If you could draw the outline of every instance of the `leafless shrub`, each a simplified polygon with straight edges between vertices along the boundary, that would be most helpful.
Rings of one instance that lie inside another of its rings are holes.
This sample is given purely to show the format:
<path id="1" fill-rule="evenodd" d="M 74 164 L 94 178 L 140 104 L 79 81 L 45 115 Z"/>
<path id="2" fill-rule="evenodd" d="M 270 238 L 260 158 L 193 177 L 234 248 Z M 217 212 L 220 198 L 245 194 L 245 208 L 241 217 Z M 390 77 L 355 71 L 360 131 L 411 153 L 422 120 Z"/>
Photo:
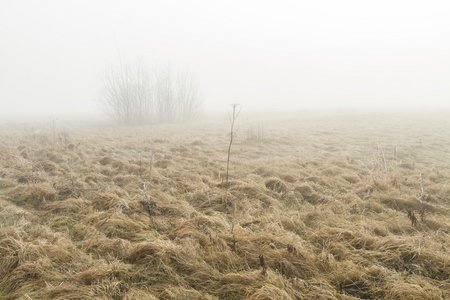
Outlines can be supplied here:
<path id="1" fill-rule="evenodd" d="M 166 67 L 159 69 L 156 73 L 154 87 L 155 97 L 155 109 L 157 121 L 160 123 L 185 122 L 193 117 L 198 113 L 202 103 L 199 88 L 199 84 L 193 75 L 189 70 L 175 70 L 169 62 Z"/>
<path id="2" fill-rule="evenodd" d="M 140 125 L 154 123 L 184 122 L 195 116 L 200 110 L 202 103 L 198 81 L 189 70 L 175 70 L 169 63 L 166 68 L 150 69 L 141 58 L 131 61 L 126 60 L 123 55 L 119 55 L 118 63 L 109 68 L 104 74 L 103 91 L 99 99 L 100 105 L 105 114 L 121 125 Z"/>
<path id="3" fill-rule="evenodd" d="M 154 211 L 157 207 L 156 203 L 151 197 L 148 190 L 148 182 L 144 182 L 143 185 L 142 189 L 138 187 L 138 189 L 140 193 L 133 198 L 141 200 L 139 202 L 144 209 L 147 213 L 152 221 L 153 222 L 152 216 L 154 215 Z"/>

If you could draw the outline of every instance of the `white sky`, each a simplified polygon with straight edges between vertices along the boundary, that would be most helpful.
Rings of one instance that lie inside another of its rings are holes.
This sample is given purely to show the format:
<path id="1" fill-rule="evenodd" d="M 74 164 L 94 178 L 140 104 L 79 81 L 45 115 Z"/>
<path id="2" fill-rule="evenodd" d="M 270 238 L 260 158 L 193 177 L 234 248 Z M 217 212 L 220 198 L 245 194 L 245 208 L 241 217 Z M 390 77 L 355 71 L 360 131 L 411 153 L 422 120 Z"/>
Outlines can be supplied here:
<path id="1" fill-rule="evenodd" d="M 435 108 L 450 107 L 450 1 L 350 1 L 346 0 L 336 1 L 155 1 L 31 1 L 1 0 L 0 5 L 0 115 L 27 114 L 48 114 L 65 112 L 84 113 L 96 111 L 103 71 L 115 60 L 117 46 L 130 57 L 141 56 L 151 63 L 160 63 L 168 60 L 177 65 L 187 66 L 198 76 L 205 99 L 206 109 L 229 110 L 229 103 L 241 103 L 246 110 L 265 109 L 295 109 L 304 107 L 327 108 Z"/>

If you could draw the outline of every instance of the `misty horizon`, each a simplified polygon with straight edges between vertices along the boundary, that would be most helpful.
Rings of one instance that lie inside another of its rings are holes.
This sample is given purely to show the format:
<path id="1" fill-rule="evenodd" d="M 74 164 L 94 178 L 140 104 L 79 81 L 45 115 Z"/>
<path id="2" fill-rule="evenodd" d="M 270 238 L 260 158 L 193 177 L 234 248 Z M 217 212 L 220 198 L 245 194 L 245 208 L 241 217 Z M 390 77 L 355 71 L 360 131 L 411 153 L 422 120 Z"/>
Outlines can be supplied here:
<path id="1" fill-rule="evenodd" d="M 56 1 L 9 1 L 1 5 L 0 20 L 3 45 L 0 49 L 0 118 L 64 115 L 101 115 L 97 99 L 101 96 L 104 72 L 117 61 L 118 50 L 131 60 L 140 58 L 153 67 L 169 61 L 175 65 L 191 70 L 198 80 L 204 101 L 203 112 L 229 111 L 229 103 L 240 103 L 247 111 L 285 111 L 320 110 L 365 112 L 376 111 L 428 111 L 450 109 L 450 88 L 447 83 L 450 79 L 450 3 L 439 1 L 426 2 L 386 1 L 369 4 L 353 1 L 320 1 L 312 3 L 288 1 L 266 3 L 233 1 L 218 5 L 204 1 L 185 2 L 175 1 L 155 4 L 142 1 L 107 1 L 63 3 Z"/>

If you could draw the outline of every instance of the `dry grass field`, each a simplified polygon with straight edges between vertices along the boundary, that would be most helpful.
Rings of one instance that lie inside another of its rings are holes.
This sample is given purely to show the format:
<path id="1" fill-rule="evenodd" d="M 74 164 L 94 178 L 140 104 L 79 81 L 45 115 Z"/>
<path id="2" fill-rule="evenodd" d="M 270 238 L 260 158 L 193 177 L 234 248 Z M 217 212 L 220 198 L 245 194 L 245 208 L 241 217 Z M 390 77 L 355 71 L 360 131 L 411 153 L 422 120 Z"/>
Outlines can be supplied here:
<path id="1" fill-rule="evenodd" d="M 224 184 L 230 125 L 227 120 L 205 120 L 189 125 L 167 125 L 119 128 L 100 123 L 84 124 L 66 123 L 0 124 L 0 299 L 358 299 L 450 299 L 450 120 L 444 115 L 418 115 L 326 115 L 290 117 L 276 120 L 239 116 L 237 137 L 232 147 L 228 188 Z"/>

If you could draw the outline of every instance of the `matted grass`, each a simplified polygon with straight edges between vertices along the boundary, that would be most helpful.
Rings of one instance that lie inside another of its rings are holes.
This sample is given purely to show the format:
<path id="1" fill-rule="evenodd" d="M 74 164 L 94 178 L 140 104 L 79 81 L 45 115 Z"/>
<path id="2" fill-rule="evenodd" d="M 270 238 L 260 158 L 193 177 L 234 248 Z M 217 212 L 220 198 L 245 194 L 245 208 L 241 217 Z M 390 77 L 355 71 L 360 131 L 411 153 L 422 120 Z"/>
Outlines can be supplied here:
<path id="1" fill-rule="evenodd" d="M 317 116 L 300 119 L 264 120 L 264 131 L 255 136 L 245 132 L 245 126 L 240 124 L 231 155 L 228 189 L 224 186 L 229 123 L 206 121 L 195 124 L 124 128 L 105 126 L 70 125 L 62 140 L 43 123 L 0 127 L 0 299 L 444 299 L 450 299 L 450 144 L 449 119 L 438 115 L 349 115 L 344 116 Z M 418 220 L 411 222 L 412 211 Z"/>

